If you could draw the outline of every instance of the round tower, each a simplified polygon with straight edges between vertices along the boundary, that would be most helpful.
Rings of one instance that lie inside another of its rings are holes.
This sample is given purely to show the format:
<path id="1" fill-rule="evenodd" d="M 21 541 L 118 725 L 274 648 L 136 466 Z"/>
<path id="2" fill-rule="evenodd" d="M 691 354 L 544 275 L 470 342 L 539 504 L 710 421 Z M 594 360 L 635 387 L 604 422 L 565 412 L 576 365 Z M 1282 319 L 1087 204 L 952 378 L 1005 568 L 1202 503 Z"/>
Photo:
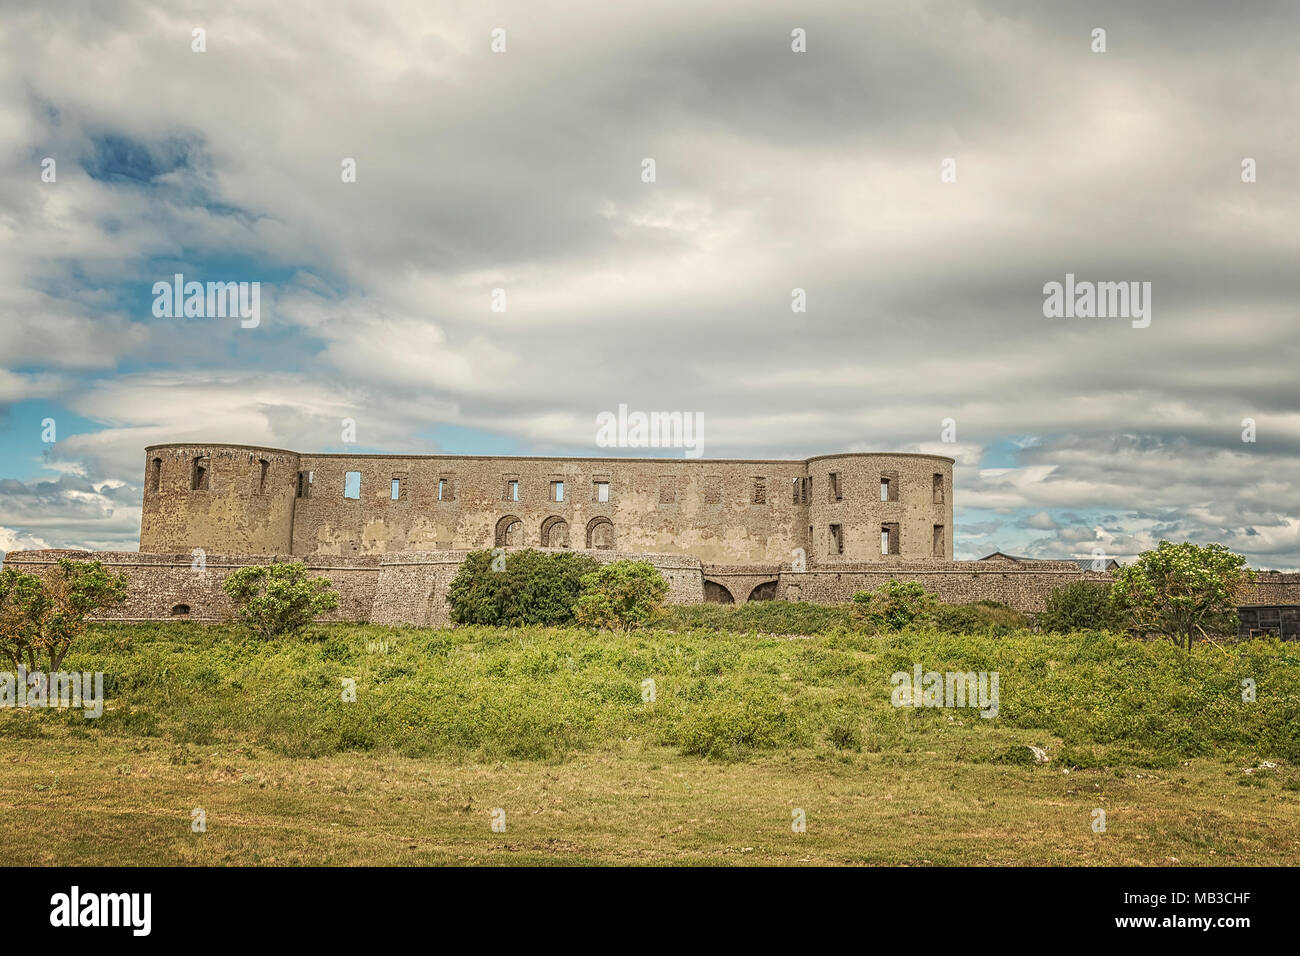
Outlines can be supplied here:
<path id="1" fill-rule="evenodd" d="M 299 454 L 291 451 L 242 444 L 156 444 L 145 449 L 145 476 L 140 543 L 141 553 L 187 553 L 198 547 L 211 554 L 291 554 L 293 518 L 299 475 Z"/>

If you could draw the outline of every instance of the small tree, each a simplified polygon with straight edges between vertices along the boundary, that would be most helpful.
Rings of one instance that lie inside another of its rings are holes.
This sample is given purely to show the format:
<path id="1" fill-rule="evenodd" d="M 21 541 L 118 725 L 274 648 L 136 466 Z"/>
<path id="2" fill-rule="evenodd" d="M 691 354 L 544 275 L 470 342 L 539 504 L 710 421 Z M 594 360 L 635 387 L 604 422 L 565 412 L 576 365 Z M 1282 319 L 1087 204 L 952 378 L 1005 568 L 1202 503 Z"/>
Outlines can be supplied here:
<path id="1" fill-rule="evenodd" d="M 320 614 L 337 609 L 340 600 L 326 577 L 309 578 L 306 566 L 302 562 L 244 566 L 233 571 L 224 582 L 223 588 L 235 607 L 237 617 L 255 634 L 264 639 L 298 633 L 313 623 Z"/>
<path id="2" fill-rule="evenodd" d="M 1111 596 L 1116 609 L 1133 629 L 1141 633 L 1161 633 L 1189 651 L 1195 633 L 1205 634 L 1207 629 L 1233 612 L 1255 580 L 1255 574 L 1247 568 L 1245 558 L 1218 544 L 1199 546 L 1187 542 L 1176 544 L 1162 540 L 1156 549 L 1143 552 L 1133 564 L 1115 571 Z"/>
<path id="3" fill-rule="evenodd" d="M 897 630 L 918 624 L 931 623 L 938 596 L 927 591 L 920 583 L 891 580 L 874 592 L 856 592 L 853 597 L 855 618 L 879 629 Z"/>
<path id="4" fill-rule="evenodd" d="M 1061 633 L 1082 630 L 1121 630 L 1124 626 L 1124 619 L 1111 598 L 1112 585 L 1106 582 L 1081 580 L 1051 591 L 1045 602 L 1045 609 L 1036 616 L 1036 622 L 1041 629 Z"/>
<path id="5" fill-rule="evenodd" d="M 628 631 L 652 622 L 660 613 L 670 585 L 651 563 L 643 561 L 614 561 L 581 578 L 583 589 L 575 608 L 577 622 L 583 626 L 600 629 Z"/>
<path id="6" fill-rule="evenodd" d="M 59 559 L 57 569 L 41 576 L 9 567 L 0 572 L 0 649 L 17 669 L 21 666 L 34 673 L 45 667 L 46 678 L 58 671 L 75 640 L 85 631 L 93 614 L 125 602 L 128 584 L 126 575 L 108 573 L 99 561 L 87 562 Z"/>

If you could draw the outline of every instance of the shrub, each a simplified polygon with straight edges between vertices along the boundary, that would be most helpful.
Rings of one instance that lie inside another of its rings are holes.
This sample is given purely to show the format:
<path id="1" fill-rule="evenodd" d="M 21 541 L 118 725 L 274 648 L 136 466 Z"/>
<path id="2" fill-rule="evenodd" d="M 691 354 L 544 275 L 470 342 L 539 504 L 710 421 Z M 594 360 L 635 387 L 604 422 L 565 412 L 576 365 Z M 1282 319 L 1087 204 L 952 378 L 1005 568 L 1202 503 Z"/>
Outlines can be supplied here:
<path id="1" fill-rule="evenodd" d="M 222 587 L 234 605 L 237 618 L 256 635 L 264 639 L 280 636 L 297 634 L 313 623 L 320 614 L 337 609 L 340 601 L 329 580 L 323 577 L 309 578 L 306 566 L 302 562 L 244 566 L 229 574 Z"/>
<path id="2" fill-rule="evenodd" d="M 853 598 L 857 620 L 879 629 L 898 630 L 927 623 L 932 619 L 937 597 L 918 583 L 891 580 L 874 592 L 856 592 Z"/>
<path id="3" fill-rule="evenodd" d="M 1054 590 L 1046 599 L 1045 610 L 1037 615 L 1037 623 L 1042 630 L 1062 633 L 1085 630 L 1121 630 L 1124 624 L 1123 618 L 1111 600 L 1111 584 L 1098 581 L 1078 581 Z"/>
<path id="4" fill-rule="evenodd" d="M 100 561 L 86 562 L 59 559 L 58 570 L 42 576 L 10 568 L 0 571 L 0 649 L 13 663 L 15 670 L 24 665 L 29 672 L 39 672 L 42 665 L 47 665 L 46 678 L 58 671 L 73 642 L 86 630 L 90 615 L 125 602 L 128 584 L 126 575 L 106 572 Z"/>
<path id="5" fill-rule="evenodd" d="M 574 623 L 574 607 L 582 590 L 582 578 L 600 566 L 593 557 L 567 552 L 548 552 L 527 549 L 508 552 L 476 551 L 467 556 L 449 587 L 447 600 L 454 623 L 508 626 L 532 625 L 557 626 Z"/>
<path id="6" fill-rule="evenodd" d="M 1004 636 L 1029 627 L 1030 621 L 1027 615 L 1000 602 L 983 601 L 970 604 L 936 604 L 931 611 L 933 626 L 938 630 L 948 633 L 966 635 L 983 634 L 995 636 Z"/>
<path id="7" fill-rule="evenodd" d="M 580 625 L 599 629 L 628 631 L 649 624 L 661 611 L 663 601 L 669 589 L 668 583 L 652 564 L 642 561 L 616 561 L 599 568 L 582 578 L 583 591 L 576 604 L 576 618 Z"/>
<path id="8" fill-rule="evenodd" d="M 656 620 L 654 626 L 677 630 L 701 629 L 718 631 L 810 635 L 827 633 L 850 626 L 852 622 L 852 605 L 827 605 L 804 602 L 766 600 L 734 604 L 705 603 L 693 605 L 668 605 L 663 616 Z"/>
<path id="9" fill-rule="evenodd" d="M 722 760 L 741 760 L 756 750 L 775 748 L 783 745 L 802 744 L 791 716 L 774 697 L 755 696 L 747 698 L 736 697 L 706 704 L 684 717 L 678 727 L 677 740 L 682 753 Z"/>

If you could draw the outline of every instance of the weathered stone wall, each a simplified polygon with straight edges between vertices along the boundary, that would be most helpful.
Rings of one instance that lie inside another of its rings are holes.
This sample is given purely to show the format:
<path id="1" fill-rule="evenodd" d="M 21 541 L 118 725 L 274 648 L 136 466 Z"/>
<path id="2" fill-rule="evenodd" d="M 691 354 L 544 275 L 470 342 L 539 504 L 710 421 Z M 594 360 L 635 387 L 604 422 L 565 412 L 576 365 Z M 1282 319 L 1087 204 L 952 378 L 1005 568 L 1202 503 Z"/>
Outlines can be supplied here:
<path id="1" fill-rule="evenodd" d="M 907 563 L 894 567 L 865 564 L 847 564 L 842 567 L 811 569 L 802 573 L 785 570 L 780 577 L 778 599 L 822 603 L 845 603 L 858 591 L 875 591 L 890 580 L 916 581 L 947 603 L 970 603 L 983 600 L 999 602 L 1028 613 L 1042 610 L 1048 595 L 1057 588 L 1079 580 L 1110 581 L 1108 573 L 1083 571 L 1073 562 L 1034 562 L 1030 564 L 1007 564 L 991 566 L 986 562 L 967 561 L 936 564 Z"/>
<path id="2" fill-rule="evenodd" d="M 39 573 L 52 567 L 60 557 L 99 561 L 110 571 L 127 574 L 129 584 L 126 603 L 104 615 L 103 619 L 129 621 L 178 619 L 214 622 L 227 619 L 232 609 L 222 587 L 227 576 L 237 567 L 281 561 L 303 561 L 313 575 L 328 576 L 340 596 L 340 608 L 326 616 L 327 620 L 362 621 L 371 619 L 375 603 L 380 557 L 344 559 L 328 557 L 322 560 L 281 555 L 206 555 L 203 570 L 197 569 L 190 554 L 152 554 L 121 552 L 19 551 L 6 554 L 5 565 Z M 177 606 L 189 608 L 187 613 L 172 613 Z"/>
<path id="3" fill-rule="evenodd" d="M 55 550 L 9 552 L 4 564 L 40 574 L 51 570 L 62 557 L 78 560 L 98 560 L 110 571 L 127 574 L 129 585 L 126 604 L 103 616 L 104 620 L 143 621 L 176 619 L 215 622 L 227 619 L 233 610 L 221 586 L 235 567 L 279 561 L 302 561 L 312 574 L 328 578 L 340 596 L 340 609 L 325 616 L 323 620 L 371 622 L 385 624 L 441 625 L 449 623 L 446 593 L 467 552 L 406 552 L 394 555 L 350 557 L 328 556 L 298 557 L 287 555 L 247 556 L 206 555 L 205 567 L 198 571 L 189 555 Z M 644 560 L 654 564 L 670 585 L 668 600 L 672 603 L 699 603 L 703 597 L 700 564 L 697 559 L 675 555 L 639 555 L 605 551 L 589 553 L 603 563 L 624 559 Z"/>
<path id="4" fill-rule="evenodd" d="M 60 557 L 100 561 L 112 570 L 126 573 L 130 581 L 127 603 L 106 617 L 119 620 L 224 620 L 232 611 L 221 587 L 230 571 L 242 565 L 292 560 L 304 562 L 313 574 L 328 577 L 341 596 L 341 607 L 327 619 L 392 624 L 439 625 L 448 623 L 446 592 L 467 551 L 432 551 L 360 556 L 250 556 L 206 555 L 205 571 L 196 571 L 190 554 L 146 554 L 133 552 L 17 551 L 5 555 L 5 565 L 38 572 L 51 569 Z M 777 600 L 845 603 L 858 591 L 873 591 L 892 579 L 918 582 L 947 602 L 996 601 L 1027 612 L 1040 611 L 1052 590 L 1078 580 L 1109 581 L 1108 573 L 1083 571 L 1070 561 L 991 565 L 987 562 L 908 562 L 888 567 L 869 562 L 797 571 L 772 565 L 724 566 L 704 565 L 691 556 L 589 551 L 599 561 L 645 560 L 655 565 L 670 583 L 669 603 L 692 604 L 706 600 L 705 584 L 721 588 L 737 603 L 769 596 Z M 1300 605 L 1300 574 L 1261 574 L 1261 583 L 1243 604 Z M 185 614 L 172 614 L 178 605 L 189 608 Z"/>
<path id="5" fill-rule="evenodd" d="M 948 562 L 953 559 L 953 534 L 952 473 L 950 460 L 932 456 L 879 454 L 867 456 L 853 455 L 824 456 L 808 460 L 808 471 L 813 483 L 809 519 L 813 527 L 809 564 L 827 565 L 867 562 L 896 565 L 905 560 Z M 897 524 L 900 544 L 897 554 L 887 555 L 882 552 L 882 525 Z M 842 528 L 843 552 L 834 554 L 829 528 L 834 523 Z M 882 500 L 882 477 L 897 485 L 889 491 L 889 500 Z M 829 475 L 836 472 L 841 500 L 836 500 Z M 941 528 L 938 554 L 935 548 L 935 527 Z"/>
<path id="6" fill-rule="evenodd" d="M 294 452 L 250 446 L 220 445 L 165 445 L 146 448 L 140 551 L 156 553 L 183 553 L 197 548 L 216 554 L 291 554 L 295 491 L 300 457 Z M 196 463 L 206 463 L 206 488 L 195 488 Z"/>
<path id="7" fill-rule="evenodd" d="M 211 553 L 357 556 L 482 548 L 496 546 L 500 529 L 519 521 L 508 543 L 513 546 L 595 547 L 644 554 L 683 554 L 716 564 L 783 563 L 801 549 L 810 561 L 950 560 L 952 552 L 952 460 L 941 456 L 854 454 L 795 461 L 589 458 L 585 459 L 460 456 L 314 455 L 244 446 L 165 445 L 148 448 L 140 550 L 161 554 L 202 548 Z M 900 523 L 899 554 L 881 555 L 881 522 Z M 207 489 L 193 488 L 196 459 L 211 462 Z M 360 498 L 343 497 L 348 472 L 360 473 Z M 880 478 L 893 476 L 897 500 L 880 501 Z M 844 553 L 832 554 L 830 525 L 839 525 Z M 942 555 L 934 556 L 933 527 L 943 526 Z M 841 475 L 841 497 L 835 501 L 828 475 Z M 154 459 L 161 460 L 161 482 L 152 490 Z M 597 482 L 608 482 L 608 501 L 598 501 Z M 555 482 L 564 483 L 564 501 L 555 501 Z M 932 490 L 936 474 L 942 489 L 938 503 Z M 518 500 L 509 490 L 518 481 Z"/>

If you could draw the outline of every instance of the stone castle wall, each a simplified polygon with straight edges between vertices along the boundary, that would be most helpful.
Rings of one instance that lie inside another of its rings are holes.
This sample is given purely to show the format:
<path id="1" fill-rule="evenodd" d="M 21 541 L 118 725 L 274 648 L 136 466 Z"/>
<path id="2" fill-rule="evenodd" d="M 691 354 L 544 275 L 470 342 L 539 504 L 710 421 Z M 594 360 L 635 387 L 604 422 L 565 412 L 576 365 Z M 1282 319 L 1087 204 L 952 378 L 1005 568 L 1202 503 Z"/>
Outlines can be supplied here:
<path id="1" fill-rule="evenodd" d="M 199 547 L 212 554 L 280 554 L 346 557 L 513 546 L 587 548 L 649 554 L 682 554 L 716 564 L 787 563 L 801 550 L 809 563 L 947 561 L 953 557 L 952 459 L 940 456 L 901 454 L 848 454 L 795 461 L 453 456 L 319 455 L 241 445 L 172 444 L 146 448 L 141 552 L 183 553 Z M 882 554 L 881 531 L 894 527 L 894 553 Z M 889 500 L 882 500 L 881 479 L 890 481 Z M 358 497 L 344 497 L 359 484 Z"/>
<path id="2" fill-rule="evenodd" d="M 340 608 L 324 616 L 322 620 L 439 626 L 450 622 L 446 593 L 467 552 L 420 552 L 354 557 L 323 556 L 301 557 L 286 555 L 238 556 L 205 554 L 201 571 L 191 555 L 53 550 L 9 552 L 4 565 L 39 574 L 51 570 L 60 558 L 100 561 L 110 572 L 127 574 L 129 584 L 126 604 L 102 616 L 102 620 L 147 621 L 176 619 L 215 622 L 227 620 L 233 609 L 221 586 L 236 567 L 280 561 L 302 561 L 313 576 L 327 577 L 340 597 Z M 699 603 L 703 598 L 700 562 L 689 557 L 672 555 L 640 555 L 602 551 L 590 555 L 603 563 L 624 559 L 649 560 L 670 583 L 668 601 L 680 604 Z"/>
<path id="3" fill-rule="evenodd" d="M 52 551 L 10 551 L 4 564 L 34 572 L 49 570 L 61 557 L 100 561 L 113 572 L 126 573 L 130 583 L 126 605 L 105 616 L 105 620 L 142 621 L 178 619 L 214 622 L 226 619 L 232 610 L 221 586 L 230 571 L 243 565 L 291 560 L 304 562 L 312 574 L 329 578 L 341 597 L 340 608 L 326 620 L 435 626 L 449 623 L 446 592 L 467 551 L 431 551 L 350 557 L 273 555 L 253 556 L 205 555 L 205 570 L 197 571 L 191 554 Z M 875 590 L 890 580 L 916 581 L 948 603 L 996 601 L 1026 612 L 1040 611 L 1051 591 L 1077 580 L 1108 581 L 1108 573 L 1084 571 L 1071 562 L 998 563 L 981 562 L 907 563 L 888 568 L 867 564 L 796 571 L 789 567 L 704 565 L 691 556 L 599 551 L 590 554 L 602 562 L 627 559 L 651 561 L 670 583 L 669 603 L 694 604 L 709 600 L 736 602 L 767 599 L 844 604 L 857 592 Z M 1300 574 L 1264 574 L 1243 605 L 1300 605 Z"/>

